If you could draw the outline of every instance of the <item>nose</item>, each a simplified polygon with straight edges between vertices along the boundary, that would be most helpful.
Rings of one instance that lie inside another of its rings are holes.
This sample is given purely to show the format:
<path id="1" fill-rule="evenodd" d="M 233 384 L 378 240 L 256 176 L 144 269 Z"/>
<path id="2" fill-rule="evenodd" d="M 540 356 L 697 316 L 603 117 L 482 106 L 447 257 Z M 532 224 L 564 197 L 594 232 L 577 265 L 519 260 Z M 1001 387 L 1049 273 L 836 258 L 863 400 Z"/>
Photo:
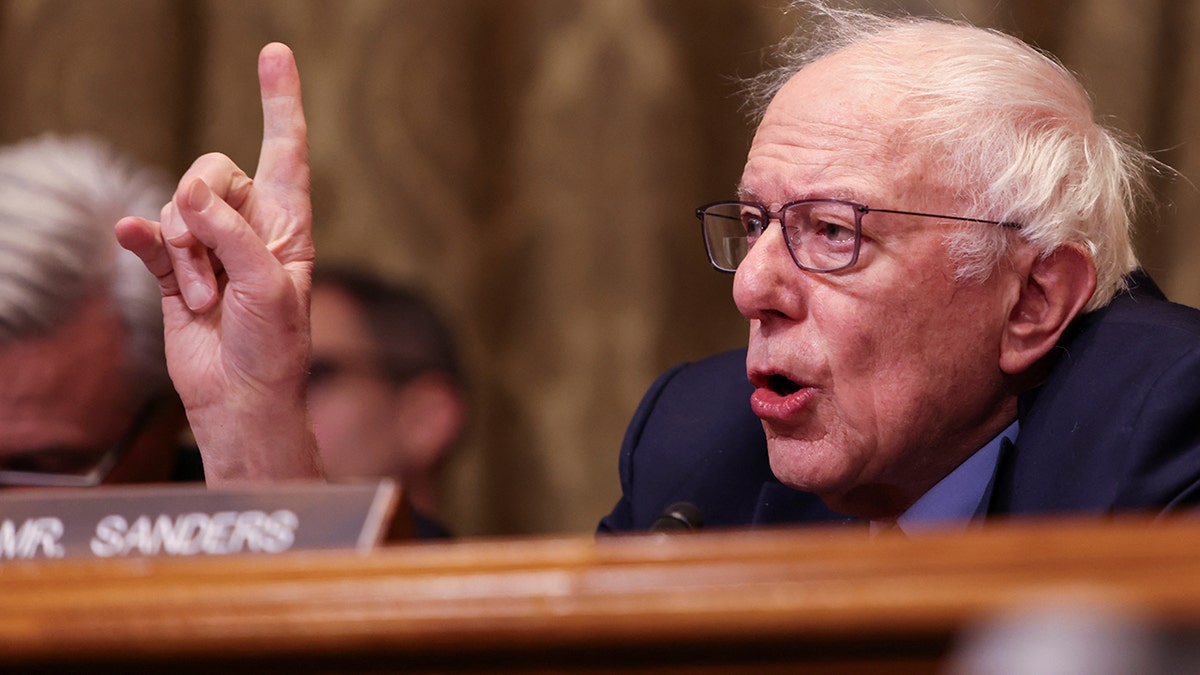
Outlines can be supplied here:
<path id="1" fill-rule="evenodd" d="M 782 316 L 794 318 L 800 310 L 799 300 L 799 287 L 806 273 L 796 266 L 787 249 L 783 237 L 783 228 L 774 220 L 762 233 L 736 270 L 733 287 L 733 298 L 740 313 L 748 319 L 763 319 Z"/>

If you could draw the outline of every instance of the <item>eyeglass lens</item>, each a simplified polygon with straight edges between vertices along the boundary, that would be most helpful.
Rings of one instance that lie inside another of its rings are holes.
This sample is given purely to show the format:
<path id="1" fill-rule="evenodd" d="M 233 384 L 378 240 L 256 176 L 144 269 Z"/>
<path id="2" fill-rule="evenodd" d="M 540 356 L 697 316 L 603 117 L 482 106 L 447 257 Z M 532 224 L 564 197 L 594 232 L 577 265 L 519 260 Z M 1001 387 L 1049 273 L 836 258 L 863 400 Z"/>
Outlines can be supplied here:
<path id="1" fill-rule="evenodd" d="M 854 262 L 858 247 L 857 212 L 853 204 L 829 200 L 815 200 L 790 204 L 781 215 L 787 247 L 795 262 L 802 268 L 814 271 L 828 271 L 844 268 Z M 704 235 L 711 262 L 719 269 L 734 272 L 769 224 L 770 216 L 758 205 L 729 202 L 706 207 L 702 212 Z"/>

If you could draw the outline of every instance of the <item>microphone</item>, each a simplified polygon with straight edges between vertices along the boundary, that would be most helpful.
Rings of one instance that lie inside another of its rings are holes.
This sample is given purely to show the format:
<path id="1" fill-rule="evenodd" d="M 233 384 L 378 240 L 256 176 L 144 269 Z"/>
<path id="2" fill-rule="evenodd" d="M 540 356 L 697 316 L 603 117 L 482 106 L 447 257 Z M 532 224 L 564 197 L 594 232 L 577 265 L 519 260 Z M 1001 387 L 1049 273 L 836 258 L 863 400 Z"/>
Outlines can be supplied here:
<path id="1" fill-rule="evenodd" d="M 695 531 L 701 529 L 703 525 L 703 516 L 699 509 L 693 504 L 681 501 L 672 504 L 656 517 L 649 529 L 650 531 L 663 532 Z"/>

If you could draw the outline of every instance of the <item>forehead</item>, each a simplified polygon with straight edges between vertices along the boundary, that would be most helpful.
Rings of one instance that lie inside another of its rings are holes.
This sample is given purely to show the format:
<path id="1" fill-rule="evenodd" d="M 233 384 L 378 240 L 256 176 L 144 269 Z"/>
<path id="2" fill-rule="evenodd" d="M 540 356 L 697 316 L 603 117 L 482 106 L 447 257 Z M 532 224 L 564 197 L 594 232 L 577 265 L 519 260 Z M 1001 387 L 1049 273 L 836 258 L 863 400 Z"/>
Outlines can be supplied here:
<path id="1" fill-rule="evenodd" d="M 311 338 L 314 352 L 321 354 L 346 352 L 351 353 L 359 352 L 370 347 L 373 342 L 363 313 L 348 292 L 335 286 L 319 284 L 314 286 L 311 299 Z"/>
<path id="2" fill-rule="evenodd" d="M 927 157 L 907 144 L 902 130 L 903 107 L 896 93 L 871 84 L 853 66 L 852 58 L 836 53 L 807 66 L 792 77 L 774 97 L 756 131 L 740 186 L 742 196 L 773 205 L 807 197 L 837 197 L 889 208 L 898 202 L 910 207 L 909 194 L 917 190 L 921 179 L 927 175 Z"/>

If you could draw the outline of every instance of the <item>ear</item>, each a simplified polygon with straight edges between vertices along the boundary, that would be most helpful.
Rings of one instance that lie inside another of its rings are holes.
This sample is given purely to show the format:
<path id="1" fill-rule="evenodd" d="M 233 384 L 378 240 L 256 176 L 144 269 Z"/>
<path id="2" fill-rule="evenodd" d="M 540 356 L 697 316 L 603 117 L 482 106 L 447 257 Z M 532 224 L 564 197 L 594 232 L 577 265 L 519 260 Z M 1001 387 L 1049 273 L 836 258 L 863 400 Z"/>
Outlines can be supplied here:
<path id="1" fill-rule="evenodd" d="M 1063 332 L 1092 297 L 1097 282 L 1096 270 L 1090 255 L 1080 245 L 1068 244 L 1060 247 L 1047 256 L 1033 259 L 1008 318 L 1001 343 L 1000 368 L 1009 375 L 1020 375 L 1026 372 L 1055 346 Z"/>
<path id="2" fill-rule="evenodd" d="M 404 385 L 397 394 L 394 434 L 401 442 L 405 456 L 402 460 L 404 466 L 419 471 L 429 471 L 438 464 L 444 454 L 461 434 L 466 419 L 466 404 L 457 386 L 447 376 L 437 373 L 427 373 L 416 378 Z"/>

